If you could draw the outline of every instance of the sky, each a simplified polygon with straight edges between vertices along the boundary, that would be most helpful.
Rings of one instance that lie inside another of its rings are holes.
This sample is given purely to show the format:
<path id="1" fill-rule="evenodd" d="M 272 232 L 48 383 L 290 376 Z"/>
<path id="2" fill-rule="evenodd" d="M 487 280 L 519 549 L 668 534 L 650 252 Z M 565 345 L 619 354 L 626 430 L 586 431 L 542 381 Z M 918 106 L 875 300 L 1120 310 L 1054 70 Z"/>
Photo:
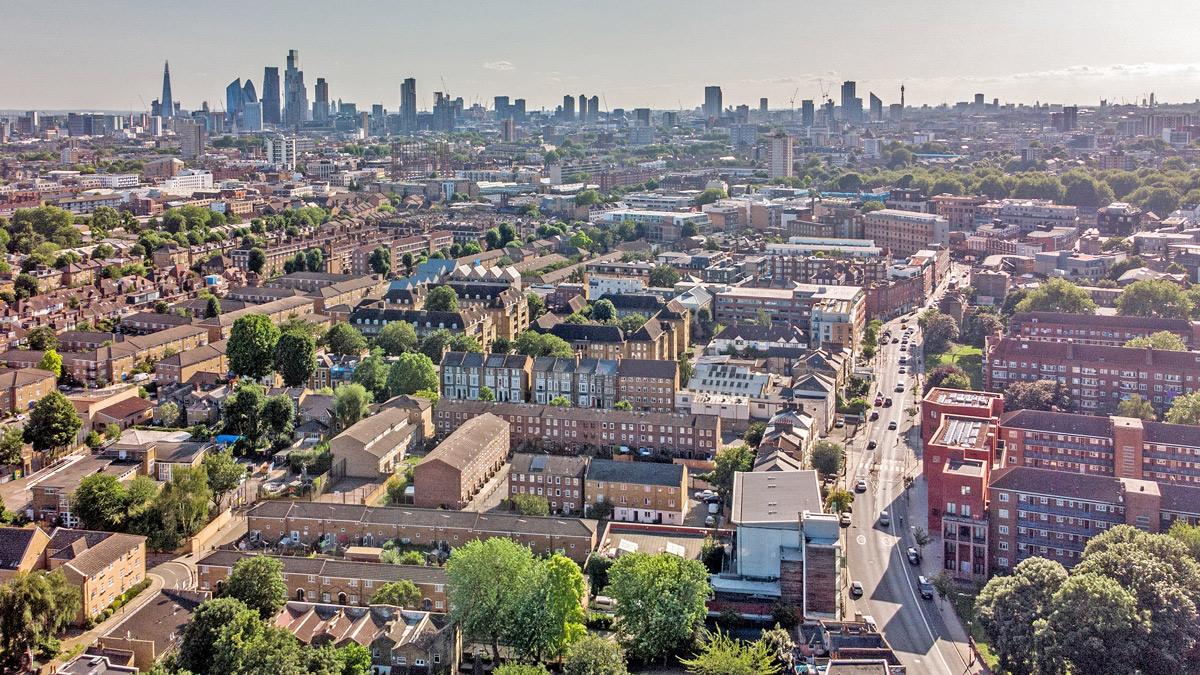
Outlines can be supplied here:
<path id="1" fill-rule="evenodd" d="M 327 78 L 331 98 L 398 109 L 400 81 L 416 77 L 419 108 L 429 109 L 436 89 L 491 107 L 494 95 L 527 98 L 527 109 L 555 109 L 564 94 L 601 95 L 601 108 L 693 109 L 702 103 L 704 85 L 721 85 L 725 105 L 756 104 L 765 95 L 773 109 L 786 109 L 804 99 L 821 100 L 823 87 L 837 100 L 841 80 L 856 80 L 861 99 L 873 91 L 887 104 L 897 102 L 903 82 L 908 105 L 952 103 L 983 93 L 988 101 L 1096 104 L 1139 100 L 1152 90 L 1163 102 L 1191 102 L 1200 98 L 1200 3 L 1196 0 L 926 0 L 790 1 L 542 0 L 422 2 L 371 0 L 204 0 L 3 0 L 4 39 L 0 41 L 0 109 L 144 111 L 160 93 L 163 61 L 170 60 L 174 95 L 186 108 L 223 107 L 224 86 L 236 77 L 251 78 L 260 92 L 263 66 L 283 66 L 288 49 L 298 49 L 310 97 L 317 77 Z"/>

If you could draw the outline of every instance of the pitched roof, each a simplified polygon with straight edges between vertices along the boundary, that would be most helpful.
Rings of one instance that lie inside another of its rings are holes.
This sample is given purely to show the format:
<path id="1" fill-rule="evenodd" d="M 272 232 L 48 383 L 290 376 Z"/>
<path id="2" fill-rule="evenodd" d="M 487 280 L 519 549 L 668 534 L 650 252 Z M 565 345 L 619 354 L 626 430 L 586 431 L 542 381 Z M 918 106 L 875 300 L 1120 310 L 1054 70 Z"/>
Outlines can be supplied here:
<path id="1" fill-rule="evenodd" d="M 1013 466 L 993 472 L 989 486 L 993 490 L 1008 490 L 1096 502 L 1115 503 L 1119 500 L 1122 490 L 1121 480 L 1113 477 L 1020 466 Z"/>
<path id="2" fill-rule="evenodd" d="M 0 527 L 0 570 L 18 570 L 22 560 L 35 540 L 36 533 L 41 529 L 35 526 L 26 528 L 10 527 Z"/>
<path id="3" fill-rule="evenodd" d="M 659 485 L 671 487 L 678 487 L 683 483 L 686 468 L 681 464 L 633 461 L 619 461 L 603 459 L 593 459 L 589 464 L 586 474 L 586 480 L 591 481 L 626 483 L 644 485 Z"/>
<path id="4" fill-rule="evenodd" d="M 1050 433 L 1100 437 L 1112 437 L 1112 423 L 1110 418 L 1077 414 L 1022 409 L 1010 412 L 1002 416 L 1000 422 L 1002 427 Z"/>
<path id="5" fill-rule="evenodd" d="M 481 449 L 495 438 L 502 435 L 507 440 L 509 432 L 509 423 L 499 417 L 490 413 L 484 413 L 465 422 L 452 432 L 425 457 L 421 462 L 440 461 L 452 467 L 464 467 L 480 454 Z"/>
<path id="6" fill-rule="evenodd" d="M 146 538 L 142 536 L 110 532 L 56 528 L 46 548 L 48 559 L 62 561 L 66 568 L 86 577 L 92 577 L 108 566 L 114 561 L 145 542 Z"/>

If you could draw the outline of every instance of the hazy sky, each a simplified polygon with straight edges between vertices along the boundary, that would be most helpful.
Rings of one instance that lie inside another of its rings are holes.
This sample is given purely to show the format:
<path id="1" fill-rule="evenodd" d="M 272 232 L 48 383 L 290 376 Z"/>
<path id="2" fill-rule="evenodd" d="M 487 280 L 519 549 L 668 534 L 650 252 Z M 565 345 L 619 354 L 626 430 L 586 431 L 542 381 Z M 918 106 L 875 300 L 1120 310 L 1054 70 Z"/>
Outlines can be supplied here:
<path id="1" fill-rule="evenodd" d="M 1192 101 L 1200 97 L 1200 0 L 950 0 L 766 1 L 556 0 L 417 2 L 370 0 L 201 0 L 4 0 L 0 63 L 0 108 L 143 110 L 160 93 L 162 61 L 170 59 L 175 98 L 194 109 L 204 100 L 222 107 L 224 86 L 235 77 L 251 77 L 260 92 L 263 65 L 283 66 L 287 49 L 298 48 L 309 92 L 319 76 L 328 79 L 331 98 L 398 108 L 400 80 L 417 77 L 419 107 L 429 108 L 435 89 L 490 104 L 496 94 L 527 98 L 529 109 L 554 108 L 565 94 L 599 94 L 607 107 L 693 108 L 701 103 L 704 84 L 720 84 L 726 105 L 750 104 L 767 95 L 773 108 L 789 108 L 791 99 L 821 99 L 821 79 L 835 98 L 841 79 L 856 79 L 862 99 L 872 90 L 887 103 L 897 102 L 902 81 L 910 104 L 966 101 L 976 92 L 1009 101 L 1095 104 L 1101 98 L 1132 101 L 1153 90 L 1162 101 Z"/>

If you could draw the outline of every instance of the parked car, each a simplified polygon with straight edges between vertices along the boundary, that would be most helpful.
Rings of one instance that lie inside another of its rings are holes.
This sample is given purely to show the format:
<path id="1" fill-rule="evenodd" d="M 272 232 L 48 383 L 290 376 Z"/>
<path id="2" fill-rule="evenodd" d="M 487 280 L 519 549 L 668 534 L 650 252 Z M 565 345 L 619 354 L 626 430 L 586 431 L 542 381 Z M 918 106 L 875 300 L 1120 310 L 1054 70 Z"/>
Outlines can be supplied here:
<path id="1" fill-rule="evenodd" d="M 707 510 L 710 515 L 715 515 L 719 513 L 721 508 L 720 504 L 717 502 L 710 502 L 708 505 Z"/>
<path id="2" fill-rule="evenodd" d="M 878 411 L 873 410 L 870 414 L 869 419 L 872 421 L 876 420 L 880 417 Z"/>
<path id="3" fill-rule="evenodd" d="M 879 519 L 879 524 L 886 527 L 886 526 L 890 525 L 891 521 L 889 512 L 885 510 L 886 511 L 881 511 Z"/>
<path id="4" fill-rule="evenodd" d="M 900 338 L 896 337 L 897 338 L 892 338 L 891 343 L 893 344 L 897 344 L 900 342 Z"/>
<path id="5" fill-rule="evenodd" d="M 839 522 L 842 527 L 849 527 L 851 524 L 851 514 L 847 512 L 842 512 L 839 516 Z"/>
<path id="6" fill-rule="evenodd" d="M 868 450 L 872 450 L 876 449 L 877 445 L 877 441 L 873 439 L 868 442 L 867 447 Z"/>
<path id="7" fill-rule="evenodd" d="M 892 397 L 886 397 L 884 401 L 884 407 L 890 407 L 893 405 L 893 401 Z"/>
<path id="8" fill-rule="evenodd" d="M 862 493 L 867 490 L 867 484 L 865 479 L 859 478 L 855 484 L 854 488 L 855 492 Z"/>
<path id="9" fill-rule="evenodd" d="M 898 425 L 896 421 L 895 420 L 891 420 L 888 424 L 888 429 L 891 430 L 896 430 Z"/>
<path id="10" fill-rule="evenodd" d="M 933 599 L 935 590 L 934 587 L 925 576 L 918 576 L 918 590 L 921 596 L 926 599 Z"/>
<path id="11" fill-rule="evenodd" d="M 910 564 L 915 566 L 921 564 L 921 556 L 919 552 L 913 547 L 908 547 L 906 551 L 906 555 L 907 559 Z"/>
<path id="12" fill-rule="evenodd" d="M 850 592 L 852 596 L 857 597 L 861 597 L 864 593 L 864 588 L 862 582 L 855 580 L 851 582 L 850 588 Z"/>
<path id="13" fill-rule="evenodd" d="M 695 499 L 702 501 L 704 501 L 711 497 L 717 496 L 717 493 L 712 490 L 707 489 L 705 490 L 696 491 L 694 494 Z"/>
<path id="14" fill-rule="evenodd" d="M 716 521 L 714 515 L 710 515 L 705 518 L 705 526 L 710 527 L 714 526 Z"/>

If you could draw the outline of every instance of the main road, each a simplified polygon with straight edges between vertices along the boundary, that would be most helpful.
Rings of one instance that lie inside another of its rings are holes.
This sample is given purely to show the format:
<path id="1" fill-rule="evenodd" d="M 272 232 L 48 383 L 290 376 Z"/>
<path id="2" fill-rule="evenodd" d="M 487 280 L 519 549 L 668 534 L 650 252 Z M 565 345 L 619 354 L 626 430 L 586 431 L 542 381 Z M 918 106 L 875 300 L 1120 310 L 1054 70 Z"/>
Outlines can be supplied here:
<path id="1" fill-rule="evenodd" d="M 867 491 L 855 495 L 851 526 L 845 530 L 850 579 L 864 584 L 863 597 L 851 598 L 854 611 L 873 618 L 909 672 L 955 675 L 977 671 L 964 630 L 945 600 L 922 598 L 917 586 L 920 574 L 932 578 L 939 568 L 940 552 L 929 547 L 920 566 L 911 565 L 905 556 L 907 548 L 915 545 L 914 528 L 924 526 L 927 505 L 924 482 L 921 477 L 920 440 L 917 415 L 909 415 L 909 409 L 919 405 L 917 375 L 922 369 L 919 345 L 921 340 L 914 315 L 906 324 L 914 330 L 911 351 L 901 351 L 902 345 L 881 339 L 874 366 L 875 379 L 867 399 L 873 403 L 876 394 L 894 399 L 891 407 L 873 407 L 880 418 L 862 423 L 847 443 L 846 488 L 852 490 L 859 479 L 866 481 Z M 899 319 L 886 323 L 881 333 L 889 331 L 893 338 L 902 337 L 904 330 Z M 879 519 L 882 511 L 888 511 L 891 521 L 884 526 Z M 907 357 L 902 374 L 900 358 Z M 875 441 L 875 449 L 868 449 L 869 441 Z M 906 478 L 913 479 L 906 489 Z M 902 381 L 902 391 L 895 391 Z"/>

